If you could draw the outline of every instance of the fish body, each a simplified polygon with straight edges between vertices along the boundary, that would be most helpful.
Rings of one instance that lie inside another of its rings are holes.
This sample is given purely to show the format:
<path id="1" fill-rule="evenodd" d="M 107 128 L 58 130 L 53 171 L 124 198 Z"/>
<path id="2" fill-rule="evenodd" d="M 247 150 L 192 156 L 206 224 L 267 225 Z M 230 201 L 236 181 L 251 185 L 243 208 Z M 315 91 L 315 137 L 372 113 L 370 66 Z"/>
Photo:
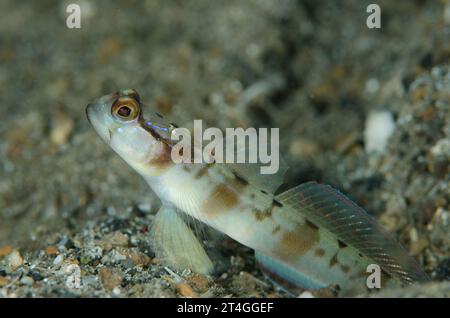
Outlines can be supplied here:
<path id="1" fill-rule="evenodd" d="M 184 213 L 212 227 L 256 251 L 256 259 L 265 273 L 271 278 L 289 289 L 296 287 L 314 289 L 337 285 L 348 294 L 364 290 L 366 286 L 367 266 L 371 264 L 379 264 L 383 274 L 382 287 L 391 284 L 408 284 L 429 279 L 418 266 L 384 229 L 358 206 L 339 192 L 328 186 L 313 182 L 305 183 L 278 195 L 265 191 L 251 180 L 230 165 L 217 163 L 175 163 L 170 156 L 174 143 L 169 134 L 177 127 L 152 111 L 146 117 L 138 94 L 133 90 L 126 90 L 104 96 L 87 106 L 86 112 L 89 120 L 101 138 L 147 181 L 149 185 L 162 201 L 162 208 L 158 213 L 153 227 L 156 252 L 177 268 L 188 267 L 195 271 L 210 274 L 213 270 L 213 265 L 205 252 L 179 214 Z"/>

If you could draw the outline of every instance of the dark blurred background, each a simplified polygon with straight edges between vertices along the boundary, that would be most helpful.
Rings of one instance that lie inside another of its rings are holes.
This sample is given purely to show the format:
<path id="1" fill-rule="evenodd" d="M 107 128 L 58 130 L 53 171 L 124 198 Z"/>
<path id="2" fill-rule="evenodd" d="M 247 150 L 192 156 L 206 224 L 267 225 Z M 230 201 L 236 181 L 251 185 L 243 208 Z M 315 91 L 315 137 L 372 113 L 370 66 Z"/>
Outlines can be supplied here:
<path id="1" fill-rule="evenodd" d="M 450 78 L 450 1 L 375 1 L 381 8 L 381 29 L 369 29 L 366 25 L 368 1 L 314 1 L 310 0 L 258 1 L 0 1 L 0 85 L 1 89 L 0 160 L 0 245 L 19 251 L 25 262 L 39 264 L 38 252 L 59 244 L 62 237 L 75 241 L 74 247 L 59 248 L 58 254 L 68 253 L 79 260 L 90 237 L 102 236 L 102 221 L 142 219 L 142 224 L 149 223 L 158 201 L 143 181 L 96 136 L 86 120 L 84 110 L 88 102 L 104 94 L 127 88 L 136 88 L 143 100 L 180 125 L 189 125 L 195 119 L 203 119 L 208 125 L 220 127 L 279 127 L 282 152 L 290 167 L 285 187 L 312 180 L 333 184 L 365 207 L 393 232 L 436 280 L 448 280 L 449 248 L 450 244 L 448 235 L 450 126 L 449 104 Z M 373 137 L 368 130 L 371 116 L 383 111 L 395 126 L 387 145 L 373 149 L 367 145 Z M 66 6 L 72 2 L 81 5 L 81 29 L 66 28 Z M 125 233 L 135 225 L 127 223 L 114 229 Z M 50 288 L 46 295 L 56 295 Z M 94 291 L 80 291 L 93 296 Z"/>

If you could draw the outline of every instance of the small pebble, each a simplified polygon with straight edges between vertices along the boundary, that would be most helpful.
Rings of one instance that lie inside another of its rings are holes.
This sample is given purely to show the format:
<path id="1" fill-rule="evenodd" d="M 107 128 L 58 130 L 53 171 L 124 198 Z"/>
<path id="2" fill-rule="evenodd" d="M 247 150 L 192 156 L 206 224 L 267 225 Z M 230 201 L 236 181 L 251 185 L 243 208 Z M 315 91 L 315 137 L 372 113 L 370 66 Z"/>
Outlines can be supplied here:
<path id="1" fill-rule="evenodd" d="M 450 171 L 450 139 L 441 139 L 430 149 L 427 159 L 428 167 L 429 171 L 438 177 L 443 178 L 449 175 Z"/>
<path id="2" fill-rule="evenodd" d="M 83 276 L 83 285 L 86 286 L 93 286 L 93 287 L 97 285 L 98 281 L 98 277 L 93 275 Z"/>
<path id="3" fill-rule="evenodd" d="M 206 276 L 194 273 L 188 278 L 188 282 L 195 288 L 199 291 L 202 292 L 206 291 L 207 290 L 209 286 L 209 282 Z"/>
<path id="4" fill-rule="evenodd" d="M 122 277 L 118 274 L 114 273 L 110 270 L 106 268 L 102 268 L 99 272 L 99 277 L 104 287 L 108 290 L 112 290 L 119 285 L 122 281 Z"/>
<path id="5" fill-rule="evenodd" d="M 57 248 L 53 246 L 50 246 L 45 249 L 45 254 L 48 255 L 56 255 L 58 253 L 58 249 Z"/>
<path id="6" fill-rule="evenodd" d="M 59 255 L 54 259 L 53 264 L 55 267 L 59 268 L 61 265 L 64 259 L 63 255 L 61 255 L 63 254 Z"/>
<path id="7" fill-rule="evenodd" d="M 147 265 L 151 262 L 151 258 L 144 254 L 140 252 L 132 252 L 130 255 L 130 257 L 134 265 Z"/>
<path id="8" fill-rule="evenodd" d="M 118 263 L 127 259 L 127 257 L 123 254 L 116 250 L 113 250 L 107 255 L 109 259 L 112 263 Z M 103 263 L 103 258 L 102 261 Z"/>
<path id="9" fill-rule="evenodd" d="M 68 140 L 74 128 L 74 122 L 70 117 L 66 115 L 61 113 L 62 114 L 58 114 L 54 120 L 54 124 L 53 128 L 50 133 L 50 140 L 55 144 L 59 146 L 60 145 L 67 143 Z"/>
<path id="10" fill-rule="evenodd" d="M 111 250 L 114 247 L 127 247 L 129 243 L 129 241 L 128 236 L 125 235 L 120 232 L 117 231 L 106 235 L 102 240 L 101 246 L 107 251 Z"/>
<path id="11" fill-rule="evenodd" d="M 22 265 L 24 261 L 21 255 L 17 250 L 13 250 L 7 257 L 8 266 L 13 270 L 15 270 Z"/>
<path id="12" fill-rule="evenodd" d="M 308 291 L 305 291 L 299 295 L 299 298 L 315 298 L 313 294 L 312 293 Z"/>
<path id="13" fill-rule="evenodd" d="M 120 296 L 121 292 L 120 288 L 119 287 L 115 287 L 114 289 L 113 287 L 112 294 L 115 296 Z"/>
<path id="14" fill-rule="evenodd" d="M 13 248 L 10 246 L 7 245 L 5 246 L 0 247 L 0 258 L 5 256 L 9 254 L 13 251 Z"/>
<path id="15" fill-rule="evenodd" d="M 384 153 L 386 147 L 389 139 L 395 129 L 395 124 L 394 119 L 391 113 L 386 111 L 376 111 L 369 114 L 366 120 L 366 125 L 364 134 L 365 140 L 365 148 L 368 153 L 377 153 L 379 154 Z"/>
<path id="16" fill-rule="evenodd" d="M 198 294 L 187 284 L 183 282 L 178 284 L 177 283 L 176 288 L 177 290 L 181 296 L 191 298 L 197 298 L 198 296 Z"/>
<path id="17" fill-rule="evenodd" d="M 88 263 L 91 261 L 99 259 L 103 256 L 103 249 L 99 246 L 95 246 L 89 245 L 83 250 L 82 255 L 83 263 Z"/>
<path id="18" fill-rule="evenodd" d="M 21 284 L 29 286 L 32 286 L 34 282 L 33 278 L 29 276 L 25 276 L 21 278 L 20 281 Z"/>
<path id="19" fill-rule="evenodd" d="M 5 286 L 9 283 L 9 281 L 6 277 L 0 276 L 0 288 L 4 287 Z"/>
<path id="20" fill-rule="evenodd" d="M 374 94 L 378 92 L 380 88 L 380 84 L 378 80 L 374 78 L 371 78 L 367 80 L 365 84 L 365 91 L 370 94 Z"/>
<path id="21" fill-rule="evenodd" d="M 138 205 L 138 208 L 141 212 L 146 213 L 146 214 L 151 212 L 152 204 L 148 202 L 149 203 L 142 203 Z"/>

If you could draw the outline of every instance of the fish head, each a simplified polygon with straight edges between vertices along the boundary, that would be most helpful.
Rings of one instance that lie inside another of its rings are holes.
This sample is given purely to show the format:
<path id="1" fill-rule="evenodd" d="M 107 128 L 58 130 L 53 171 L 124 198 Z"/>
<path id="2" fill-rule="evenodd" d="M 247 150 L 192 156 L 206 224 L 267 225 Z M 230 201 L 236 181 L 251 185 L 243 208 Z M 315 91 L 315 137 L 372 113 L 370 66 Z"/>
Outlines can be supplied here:
<path id="1" fill-rule="evenodd" d="M 170 150 L 165 140 L 157 131 L 145 124 L 150 120 L 144 120 L 142 107 L 139 95 L 133 88 L 102 96 L 86 106 L 86 113 L 88 120 L 102 140 L 108 144 L 115 152 L 131 166 L 140 173 L 144 175 L 153 175 L 158 172 L 152 164 L 155 160 L 159 162 L 164 158 L 170 161 Z"/>

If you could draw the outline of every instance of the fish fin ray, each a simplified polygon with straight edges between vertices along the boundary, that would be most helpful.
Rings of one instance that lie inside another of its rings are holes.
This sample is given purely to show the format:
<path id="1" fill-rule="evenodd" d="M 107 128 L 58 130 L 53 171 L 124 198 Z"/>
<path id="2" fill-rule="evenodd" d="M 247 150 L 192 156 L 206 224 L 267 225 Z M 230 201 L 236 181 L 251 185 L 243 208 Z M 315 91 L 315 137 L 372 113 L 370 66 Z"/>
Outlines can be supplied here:
<path id="1" fill-rule="evenodd" d="M 234 142 L 234 152 L 237 159 L 239 155 L 247 159 L 246 163 L 225 163 L 226 166 L 257 188 L 271 194 L 274 194 L 284 181 L 284 176 L 289 167 L 283 157 L 279 153 L 278 159 L 279 163 L 277 172 L 273 174 L 261 174 L 261 168 L 268 165 L 261 162 L 259 156 L 257 156 L 257 162 L 253 163 L 248 163 L 251 153 L 259 154 L 258 149 L 260 140 L 256 143 L 246 142 L 245 145 L 238 145 Z M 226 137 L 224 142 L 227 146 L 230 144 L 231 137 Z M 270 149 L 270 138 L 268 138 L 268 144 L 266 149 Z"/>
<path id="2" fill-rule="evenodd" d="M 386 231 L 380 224 L 355 203 L 340 192 L 330 186 L 312 182 L 307 182 L 284 192 L 275 197 L 279 201 L 300 212 L 312 222 L 333 234 L 342 242 L 355 248 L 367 257 L 377 263 L 389 274 L 404 284 L 408 284 L 418 281 L 425 281 L 430 280 L 416 263 L 400 245 L 391 234 Z"/>
<path id="3" fill-rule="evenodd" d="M 184 221 L 175 208 L 171 206 L 163 205 L 156 216 L 152 226 L 152 244 L 156 256 L 174 268 L 182 270 L 188 268 L 195 272 L 207 275 L 213 273 L 213 264 L 204 249 L 202 245 L 188 225 Z"/>

